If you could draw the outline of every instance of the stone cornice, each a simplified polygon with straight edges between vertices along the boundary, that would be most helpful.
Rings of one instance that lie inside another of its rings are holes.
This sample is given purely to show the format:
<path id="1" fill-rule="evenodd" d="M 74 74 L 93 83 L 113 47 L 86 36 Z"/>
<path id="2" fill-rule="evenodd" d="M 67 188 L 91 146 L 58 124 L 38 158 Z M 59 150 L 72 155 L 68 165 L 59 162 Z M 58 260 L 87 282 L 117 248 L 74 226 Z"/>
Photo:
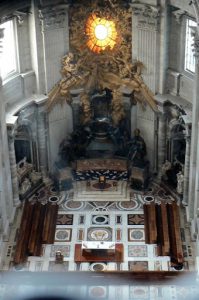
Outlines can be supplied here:
<path id="1" fill-rule="evenodd" d="M 190 5 L 192 5 L 194 9 L 195 14 L 197 23 L 199 26 L 199 0 L 191 0 L 190 3 Z"/>
<path id="2" fill-rule="evenodd" d="M 64 27 L 64 23 L 68 9 L 69 5 L 67 4 L 58 4 L 60 5 L 52 6 L 48 6 L 44 8 L 39 9 L 39 17 L 41 21 L 42 25 L 42 29 L 43 31 L 52 29 Z"/>
<path id="3" fill-rule="evenodd" d="M 135 3 L 131 3 L 130 5 L 133 10 L 133 13 L 136 15 L 140 15 L 151 18 L 158 18 L 160 14 L 160 10 L 159 7 L 150 5 L 137 2 L 133 2 Z"/>
<path id="4" fill-rule="evenodd" d="M 30 12 L 25 12 L 18 10 L 15 11 L 8 15 L 6 15 L 2 17 L 0 17 L 0 23 L 3 23 L 13 19 L 16 18 L 17 21 L 19 25 L 22 25 L 24 22 L 24 20 L 29 13 Z"/>
<path id="5" fill-rule="evenodd" d="M 186 11 L 180 9 L 176 9 L 176 10 L 172 12 L 172 13 L 175 17 L 178 24 L 180 24 L 182 20 L 182 17 L 187 14 Z"/>
<path id="6" fill-rule="evenodd" d="M 155 30 L 153 29 L 157 30 L 158 28 L 160 13 L 160 9 L 158 6 L 154 6 L 146 4 L 140 3 L 137 1 L 130 4 L 131 7 L 133 12 L 133 15 L 137 16 L 138 20 L 138 28 L 148 29 Z"/>

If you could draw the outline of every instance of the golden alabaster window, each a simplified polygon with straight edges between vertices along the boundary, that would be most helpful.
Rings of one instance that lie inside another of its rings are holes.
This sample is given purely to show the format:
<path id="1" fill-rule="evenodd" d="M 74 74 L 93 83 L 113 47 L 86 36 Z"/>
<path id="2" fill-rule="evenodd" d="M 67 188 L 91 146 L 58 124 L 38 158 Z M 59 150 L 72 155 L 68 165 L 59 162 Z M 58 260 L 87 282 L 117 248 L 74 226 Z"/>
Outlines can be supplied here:
<path id="1" fill-rule="evenodd" d="M 117 36 L 117 32 L 115 27 L 115 23 L 113 21 L 98 17 L 94 14 L 93 14 L 87 19 L 86 26 L 86 34 L 88 38 L 87 45 L 91 51 L 96 52 L 94 53 L 99 53 L 105 50 L 106 49 L 113 49 L 116 43 Z"/>

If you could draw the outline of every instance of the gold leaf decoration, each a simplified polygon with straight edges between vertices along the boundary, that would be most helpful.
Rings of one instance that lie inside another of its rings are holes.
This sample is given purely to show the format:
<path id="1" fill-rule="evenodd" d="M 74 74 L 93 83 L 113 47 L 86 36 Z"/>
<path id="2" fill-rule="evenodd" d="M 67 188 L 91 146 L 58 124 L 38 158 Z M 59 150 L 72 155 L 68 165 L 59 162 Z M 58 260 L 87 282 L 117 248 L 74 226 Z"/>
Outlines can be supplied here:
<path id="1" fill-rule="evenodd" d="M 92 94 L 96 91 L 100 91 L 107 89 L 112 90 L 112 119 L 116 125 L 124 116 L 124 112 L 122 96 L 120 89 L 125 87 L 131 90 L 134 97 L 134 101 L 139 101 L 144 107 L 147 103 L 154 111 L 158 111 L 158 109 L 152 93 L 143 81 L 141 74 L 144 65 L 138 61 L 132 63 L 132 39 L 131 41 L 132 29 L 131 23 L 132 15 L 132 11 L 124 7 L 122 1 L 118 0 L 106 0 L 102 1 L 98 0 L 94 1 L 88 0 L 77 0 L 69 10 L 70 44 L 70 52 L 62 58 L 62 71 L 61 69 L 62 78 L 58 84 L 53 88 L 49 94 L 48 107 L 49 110 L 64 97 L 67 102 L 71 102 L 70 92 L 72 89 L 83 88 L 84 92 L 80 95 L 80 99 L 84 118 L 81 122 L 85 123 L 89 121 L 91 117 L 90 100 Z M 89 49 L 87 45 L 88 37 L 85 33 L 85 28 L 87 20 L 93 13 L 99 18 L 107 19 L 114 22 L 118 34 L 117 43 L 112 50 L 107 47 L 103 52 L 95 53 Z"/>

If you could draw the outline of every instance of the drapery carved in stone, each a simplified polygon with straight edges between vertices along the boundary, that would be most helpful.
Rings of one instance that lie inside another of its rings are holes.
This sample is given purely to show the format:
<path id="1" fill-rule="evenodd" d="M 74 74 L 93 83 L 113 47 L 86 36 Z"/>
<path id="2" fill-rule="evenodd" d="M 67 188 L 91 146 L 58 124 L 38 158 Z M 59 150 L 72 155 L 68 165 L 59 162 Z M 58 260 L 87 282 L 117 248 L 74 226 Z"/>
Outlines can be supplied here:
<path id="1" fill-rule="evenodd" d="M 154 111 L 158 110 L 152 93 L 145 84 L 141 76 L 141 72 L 143 65 L 140 61 L 132 62 L 132 51 L 131 47 L 132 43 L 131 39 L 132 31 L 131 23 L 132 13 L 131 9 L 124 7 L 121 1 L 112 0 L 98 1 L 84 0 L 82 1 L 78 0 L 69 10 L 70 39 L 70 46 L 71 52 L 62 58 L 62 78 L 58 84 L 53 88 L 49 94 L 48 109 L 51 109 L 56 103 L 66 99 L 67 102 L 71 102 L 70 90 L 84 87 L 84 92 L 80 95 L 80 99 L 84 116 L 83 123 L 89 122 L 91 116 L 90 101 L 90 97 L 94 92 L 108 89 L 112 91 L 112 119 L 116 125 L 124 116 L 124 112 L 121 89 L 127 88 L 133 92 L 135 100 L 140 102 L 144 105 L 148 104 Z M 86 45 L 87 37 L 85 34 L 85 26 L 87 18 L 94 12 L 100 18 L 106 18 L 115 22 L 116 27 L 118 34 L 117 44 L 113 50 L 106 49 L 98 54 L 93 53 Z"/>

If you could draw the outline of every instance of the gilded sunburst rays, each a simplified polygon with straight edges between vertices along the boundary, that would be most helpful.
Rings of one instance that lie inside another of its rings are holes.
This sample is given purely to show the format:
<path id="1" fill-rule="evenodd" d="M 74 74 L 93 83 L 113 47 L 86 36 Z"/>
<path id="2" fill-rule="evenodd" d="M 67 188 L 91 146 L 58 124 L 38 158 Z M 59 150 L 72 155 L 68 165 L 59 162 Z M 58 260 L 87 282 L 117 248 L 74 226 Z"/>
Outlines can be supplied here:
<path id="1" fill-rule="evenodd" d="M 95 53 L 99 53 L 105 50 L 106 49 L 110 49 L 112 50 L 116 44 L 118 35 L 116 29 L 115 24 L 113 21 L 98 17 L 94 14 L 92 14 L 87 20 L 85 30 L 86 34 L 88 38 L 87 43 L 88 48 Z"/>

